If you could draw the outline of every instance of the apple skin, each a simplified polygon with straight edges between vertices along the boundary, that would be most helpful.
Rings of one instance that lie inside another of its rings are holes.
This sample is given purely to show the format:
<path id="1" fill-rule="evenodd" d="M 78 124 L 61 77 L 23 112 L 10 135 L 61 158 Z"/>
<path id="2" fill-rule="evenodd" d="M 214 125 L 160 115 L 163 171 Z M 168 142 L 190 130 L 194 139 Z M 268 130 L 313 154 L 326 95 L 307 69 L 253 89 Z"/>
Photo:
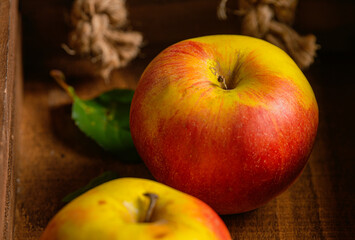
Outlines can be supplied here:
<path id="1" fill-rule="evenodd" d="M 318 107 L 313 91 L 304 75 L 294 62 L 284 51 L 265 41 L 245 36 L 225 35 L 215 35 L 186 40 L 170 46 L 158 55 L 147 67 L 141 77 L 133 98 L 130 115 L 130 127 L 133 141 L 141 157 L 155 178 L 161 182 L 199 198 L 208 204 L 220 214 L 231 214 L 249 211 L 263 205 L 289 187 L 301 173 L 307 162 L 315 139 L 318 125 Z M 225 78 L 228 89 L 224 89 L 218 76 Z"/>
<path id="2" fill-rule="evenodd" d="M 40 240 L 150 240 L 156 239 L 187 240 L 213 240 L 232 240 L 227 228 L 220 218 L 208 205 L 196 198 L 154 181 L 144 179 L 132 178 L 121 178 L 103 184 L 87 192 L 75 199 L 58 212 L 49 223 L 42 235 Z M 151 222 L 147 223 L 142 222 L 149 204 L 149 199 L 143 195 L 147 192 L 155 193 L 159 195 L 152 217 Z"/>

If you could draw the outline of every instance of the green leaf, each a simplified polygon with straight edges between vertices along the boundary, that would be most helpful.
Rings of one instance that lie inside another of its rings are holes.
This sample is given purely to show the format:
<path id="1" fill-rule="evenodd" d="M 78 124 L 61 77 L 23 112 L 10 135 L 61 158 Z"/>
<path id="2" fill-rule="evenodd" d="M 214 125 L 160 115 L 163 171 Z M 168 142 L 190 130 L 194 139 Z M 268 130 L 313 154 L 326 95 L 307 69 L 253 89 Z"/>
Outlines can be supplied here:
<path id="1" fill-rule="evenodd" d="M 118 174 L 115 172 L 108 171 L 106 172 L 105 172 L 99 176 L 93 179 L 85 186 L 69 194 L 62 199 L 62 203 L 63 202 L 67 203 L 91 189 L 106 182 L 119 178 Z"/>
<path id="2" fill-rule="evenodd" d="M 88 100 L 84 100 L 78 97 L 75 93 L 74 88 L 66 84 L 64 74 L 54 69 L 51 74 L 73 99 L 72 113 L 72 117 L 79 129 L 99 144 L 104 149 L 118 156 L 120 160 L 134 162 L 140 159 L 134 146 L 129 127 L 129 123 L 130 105 L 133 97 L 134 91 L 125 89 L 117 89 L 106 92 L 96 98 Z"/>
<path id="3" fill-rule="evenodd" d="M 129 125 L 129 114 L 131 101 L 134 92 L 131 90 L 113 90 L 103 94 L 95 99 L 89 100 L 83 100 L 76 96 L 74 90 L 70 90 L 73 92 L 73 98 L 74 100 L 72 110 L 72 117 L 77 125 L 85 134 L 93 139 L 106 150 L 120 156 L 125 160 L 136 160 L 137 155 L 130 132 Z M 129 159 L 130 155 L 135 159 Z"/>

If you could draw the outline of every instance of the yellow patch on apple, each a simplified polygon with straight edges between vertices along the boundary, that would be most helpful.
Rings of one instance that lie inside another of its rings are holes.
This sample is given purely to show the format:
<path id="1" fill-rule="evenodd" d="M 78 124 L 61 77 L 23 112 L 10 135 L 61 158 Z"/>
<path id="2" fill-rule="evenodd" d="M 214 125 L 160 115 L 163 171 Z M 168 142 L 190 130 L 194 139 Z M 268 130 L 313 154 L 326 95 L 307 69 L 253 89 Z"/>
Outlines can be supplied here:
<path id="1" fill-rule="evenodd" d="M 45 240 L 123 240 L 176 239 L 193 240 L 227 240 L 231 239 L 229 232 L 225 225 L 218 215 L 207 205 L 201 201 L 193 197 L 164 185 L 150 180 L 134 178 L 121 178 L 103 184 L 87 192 L 75 199 L 58 212 L 49 223 L 40 239 Z"/>

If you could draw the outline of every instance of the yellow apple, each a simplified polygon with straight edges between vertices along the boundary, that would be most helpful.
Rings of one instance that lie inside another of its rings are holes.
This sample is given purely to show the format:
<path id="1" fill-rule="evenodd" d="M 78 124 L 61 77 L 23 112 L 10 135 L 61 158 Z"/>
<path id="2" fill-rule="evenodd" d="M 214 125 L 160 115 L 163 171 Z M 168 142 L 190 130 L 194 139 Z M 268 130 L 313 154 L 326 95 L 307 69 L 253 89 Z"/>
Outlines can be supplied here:
<path id="1" fill-rule="evenodd" d="M 154 181 L 135 178 L 122 178 L 102 184 L 75 199 L 58 212 L 49 223 L 40 239 L 45 240 L 146 240 L 152 239 L 187 240 L 231 240 L 230 235 L 225 225 L 218 215 L 207 205 L 196 198 Z"/>

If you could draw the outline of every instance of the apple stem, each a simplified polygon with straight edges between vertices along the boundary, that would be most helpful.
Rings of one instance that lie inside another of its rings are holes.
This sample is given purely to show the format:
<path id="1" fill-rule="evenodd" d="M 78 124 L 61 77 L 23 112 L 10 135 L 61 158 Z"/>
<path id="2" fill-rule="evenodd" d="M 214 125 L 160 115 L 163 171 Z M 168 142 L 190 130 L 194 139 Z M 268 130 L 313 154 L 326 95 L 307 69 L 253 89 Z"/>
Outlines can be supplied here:
<path id="1" fill-rule="evenodd" d="M 224 77 L 220 75 L 218 77 L 218 82 L 222 83 L 223 85 L 223 87 L 226 91 L 228 88 L 226 84 L 225 77 Z"/>
<path id="2" fill-rule="evenodd" d="M 155 207 L 156 205 L 156 203 L 159 197 L 157 194 L 153 193 L 150 193 L 148 192 L 144 194 L 144 196 L 149 197 L 150 202 L 144 219 L 144 222 L 151 222 L 151 218 Z"/>

